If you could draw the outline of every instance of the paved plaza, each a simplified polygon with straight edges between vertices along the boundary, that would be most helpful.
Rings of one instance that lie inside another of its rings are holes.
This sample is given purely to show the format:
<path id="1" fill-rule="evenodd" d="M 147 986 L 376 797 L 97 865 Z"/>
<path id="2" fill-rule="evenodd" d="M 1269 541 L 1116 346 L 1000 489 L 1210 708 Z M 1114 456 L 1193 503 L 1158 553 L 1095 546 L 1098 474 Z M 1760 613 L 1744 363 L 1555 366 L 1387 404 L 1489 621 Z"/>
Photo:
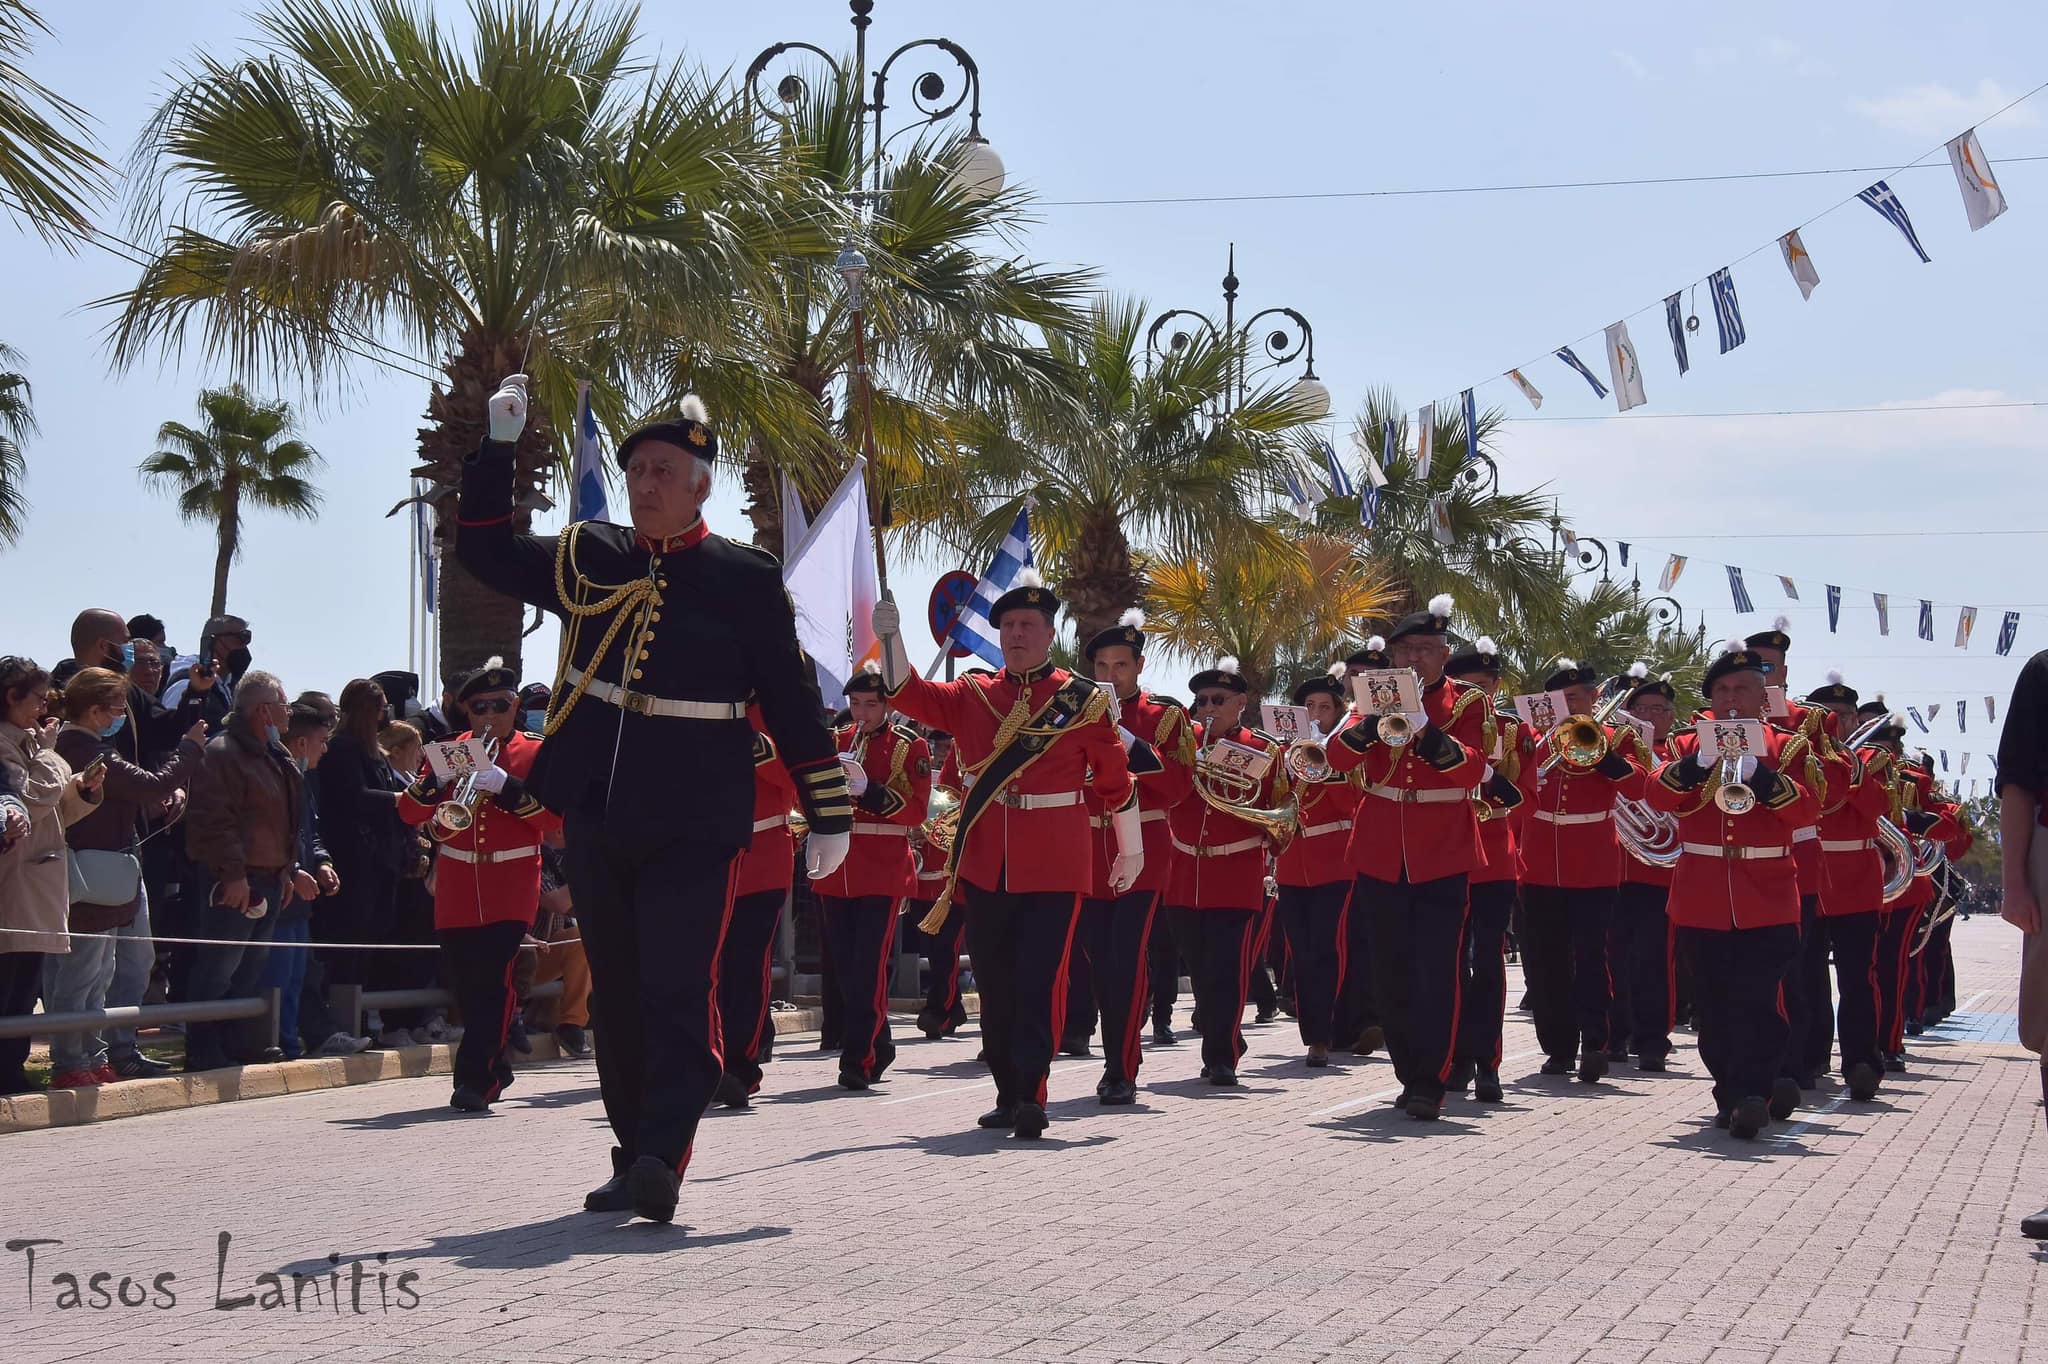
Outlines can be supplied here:
<path id="1" fill-rule="evenodd" d="M 1913 1066 L 1872 1105 L 1850 1105 L 1832 1079 L 1797 1121 L 1747 1145 L 1719 1133 L 1689 1034 L 1665 1076 L 1621 1071 L 1597 1088 L 1542 1077 L 1527 1015 L 1510 1014 L 1504 1106 L 1454 1102 L 1435 1125 L 1394 1114 L 1384 1056 L 1307 1071 L 1288 1021 L 1251 1029 L 1243 1090 L 1219 1093 L 1198 1082 L 1195 1046 L 1148 1050 L 1136 1109 L 1104 1110 L 1091 1097 L 1099 1063 L 1062 1058 L 1053 1073 L 1053 1130 L 1034 1144 L 972 1128 L 990 1099 L 972 1037 L 909 1045 L 877 1092 L 845 1095 L 810 1038 L 785 1038 L 754 1110 L 709 1117 L 674 1227 L 581 1213 L 580 1195 L 607 1172 L 595 1073 L 588 1061 L 530 1069 L 489 1117 L 450 1115 L 445 1077 L 404 1080 L 0 1138 L 7 1251 L 0 1288 L 9 1364 L 62 1360 L 820 1361 L 1522 1361 L 1527 1364 L 1735 1361 L 1866 1364 L 2048 1359 L 2048 1326 L 2032 1326 L 2041 1261 L 2015 1226 L 2048 1199 L 2048 1162 L 2035 1061 L 2012 1040 L 2017 934 L 1982 917 L 1957 929 L 1958 1018 L 1909 1045 Z M 89 1275 L 113 1298 L 124 1275 L 147 1305 L 94 1309 Z M 84 1306 L 59 1307 L 65 1273 L 86 1289 Z M 36 1248 L 32 1305 L 25 1238 L 60 1240 Z"/>

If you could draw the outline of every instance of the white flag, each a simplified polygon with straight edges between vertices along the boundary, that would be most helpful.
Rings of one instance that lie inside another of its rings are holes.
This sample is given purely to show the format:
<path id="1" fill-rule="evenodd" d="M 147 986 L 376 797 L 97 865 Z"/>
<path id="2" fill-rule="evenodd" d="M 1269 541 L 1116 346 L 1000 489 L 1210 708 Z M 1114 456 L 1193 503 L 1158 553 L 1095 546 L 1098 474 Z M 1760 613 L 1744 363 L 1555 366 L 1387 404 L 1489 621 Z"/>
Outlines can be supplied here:
<path id="1" fill-rule="evenodd" d="M 1386 486 L 1388 480 L 1381 463 L 1359 433 L 1354 430 L 1353 441 L 1354 452 L 1360 461 L 1368 484 L 1371 488 L 1380 488 Z M 1389 421 L 1388 428 L 1392 428 L 1393 422 Z M 1394 451 L 1388 451 L 1390 457 Z"/>
<path id="2" fill-rule="evenodd" d="M 814 661 L 825 696 L 836 696 L 864 662 L 881 656 L 870 622 L 877 595 L 874 552 L 864 478 L 865 461 L 858 459 L 825 505 L 784 568 L 784 582 L 795 610 L 797 639 Z"/>
<path id="3" fill-rule="evenodd" d="M 1435 418 L 1435 403 L 1425 404 L 1418 414 L 1416 465 L 1419 479 L 1427 479 L 1430 472 L 1433 455 L 1433 438 Z"/>
<path id="4" fill-rule="evenodd" d="M 1618 321 L 1605 328 L 1606 347 L 1613 389 L 1619 410 L 1624 412 L 1646 401 L 1638 359 L 1628 334 L 1625 321 Z"/>
<path id="5" fill-rule="evenodd" d="M 1533 409 L 1541 410 L 1543 396 L 1519 369 L 1511 369 L 1506 375 L 1515 385 L 1523 396 L 1531 405 Z"/>
<path id="6" fill-rule="evenodd" d="M 1967 775 L 1971 754 L 1967 750 L 1961 754 L 1961 772 Z"/>
<path id="7" fill-rule="evenodd" d="M 1778 241 L 1789 271 L 1800 289 L 1803 300 L 1809 299 L 1813 290 L 1820 281 L 1816 268 L 1802 241 L 1799 231 L 1795 229 L 1783 235 Z"/>
<path id="8" fill-rule="evenodd" d="M 1946 145 L 1965 205 L 1970 227 L 1974 232 L 2005 212 L 2007 205 L 2001 189 L 1993 177 L 1990 166 L 1973 128 L 1949 141 Z"/>
<path id="9" fill-rule="evenodd" d="M 786 565 L 794 558 L 795 551 L 808 534 L 809 526 L 803 507 L 801 496 L 792 479 L 786 473 L 781 475 L 781 502 L 783 533 L 783 559 Z"/>
<path id="10" fill-rule="evenodd" d="M 1954 648 L 1968 649 L 1978 608 L 1971 606 L 1965 606 L 1960 609 L 1956 631 Z"/>

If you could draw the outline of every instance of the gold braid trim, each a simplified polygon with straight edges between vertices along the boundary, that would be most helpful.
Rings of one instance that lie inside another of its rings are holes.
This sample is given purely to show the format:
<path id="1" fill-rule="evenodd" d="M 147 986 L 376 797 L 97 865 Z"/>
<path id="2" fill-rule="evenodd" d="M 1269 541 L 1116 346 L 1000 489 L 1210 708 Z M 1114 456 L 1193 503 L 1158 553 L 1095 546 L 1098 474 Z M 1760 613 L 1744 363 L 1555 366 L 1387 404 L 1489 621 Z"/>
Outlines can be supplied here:
<path id="1" fill-rule="evenodd" d="M 576 568 L 573 599 L 567 575 L 574 562 L 574 544 L 585 523 L 570 524 L 557 538 L 555 584 L 559 602 L 566 616 L 560 639 L 557 674 L 543 726 L 543 735 L 553 736 L 595 679 L 596 664 L 603 658 L 631 613 L 638 613 L 627 651 L 628 656 L 637 651 L 657 594 L 651 568 L 649 576 L 617 587 L 597 602 L 585 604 L 580 601 L 586 589 L 598 588 Z M 616 612 L 592 655 L 580 681 L 565 696 L 564 687 L 584 619 L 610 612 Z M 621 686 L 627 680 L 622 669 Z"/>

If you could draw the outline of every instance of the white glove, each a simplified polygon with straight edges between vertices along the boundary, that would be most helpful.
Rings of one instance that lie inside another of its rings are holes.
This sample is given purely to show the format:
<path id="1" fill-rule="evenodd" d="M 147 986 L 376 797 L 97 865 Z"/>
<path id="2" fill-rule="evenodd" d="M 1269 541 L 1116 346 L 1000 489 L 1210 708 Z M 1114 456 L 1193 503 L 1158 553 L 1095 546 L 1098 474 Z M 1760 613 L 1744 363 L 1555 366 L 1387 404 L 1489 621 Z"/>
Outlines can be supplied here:
<path id="1" fill-rule="evenodd" d="M 864 794 L 869 785 L 869 779 L 863 768 L 842 756 L 841 764 L 845 772 L 850 794 L 857 798 Z"/>
<path id="2" fill-rule="evenodd" d="M 1749 782 L 1757 768 L 1758 762 L 1757 757 L 1746 755 L 1739 759 L 1739 770 L 1740 780 L 1745 783 Z"/>
<path id="3" fill-rule="evenodd" d="M 806 866 L 808 878 L 814 881 L 827 877 L 837 870 L 846 858 L 850 844 L 850 832 L 823 834 L 813 831 L 807 837 L 805 843 Z"/>
<path id="4" fill-rule="evenodd" d="M 1427 727 L 1430 722 L 1429 717 L 1426 712 L 1407 712 L 1404 717 L 1410 726 L 1413 733 L 1420 734 L 1423 729 Z"/>
<path id="5" fill-rule="evenodd" d="M 908 682 L 913 674 L 908 655 L 900 634 L 901 622 L 900 612 L 892 597 L 885 596 L 872 610 L 871 623 L 881 648 L 881 665 L 884 683 L 892 691 Z"/>
<path id="6" fill-rule="evenodd" d="M 900 635 L 900 610 L 892 600 L 884 599 L 876 604 L 872 611 L 871 622 L 874 633 L 879 640 Z"/>
<path id="7" fill-rule="evenodd" d="M 1128 749 L 1134 746 L 1140 742 L 1137 736 L 1124 726 L 1120 724 L 1116 728 L 1123 745 Z"/>
<path id="8" fill-rule="evenodd" d="M 1111 863 L 1109 880 L 1113 894 L 1120 896 L 1128 890 L 1140 874 L 1144 861 L 1141 818 L 1141 811 L 1134 801 L 1129 807 L 1113 814 L 1112 821 L 1119 851 Z"/>
<path id="9" fill-rule="evenodd" d="M 528 407 L 527 385 L 529 381 L 525 374 L 512 374 L 503 380 L 499 389 L 488 402 L 488 419 L 489 437 L 493 442 L 512 443 L 519 438 L 526 422 Z"/>
<path id="10" fill-rule="evenodd" d="M 1495 774 L 1495 770 L 1491 762 L 1489 762 L 1484 765 L 1483 771 L 1482 784 L 1491 782 Z"/>
<path id="11" fill-rule="evenodd" d="M 475 788 L 491 794 L 496 794 L 502 791 L 508 777 L 507 771 L 494 764 L 476 770 L 474 776 Z"/>

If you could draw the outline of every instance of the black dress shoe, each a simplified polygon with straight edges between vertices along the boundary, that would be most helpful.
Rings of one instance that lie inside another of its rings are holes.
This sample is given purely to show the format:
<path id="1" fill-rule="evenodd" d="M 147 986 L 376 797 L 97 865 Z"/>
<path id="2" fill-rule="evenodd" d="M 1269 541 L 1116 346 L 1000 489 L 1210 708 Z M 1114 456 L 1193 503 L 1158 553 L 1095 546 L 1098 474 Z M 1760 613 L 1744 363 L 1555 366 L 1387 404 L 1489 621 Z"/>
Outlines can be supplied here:
<path id="1" fill-rule="evenodd" d="M 1329 1048 L 1321 1045 L 1308 1047 L 1305 1059 L 1305 1065 L 1315 1068 L 1327 1067 L 1329 1063 Z"/>
<path id="2" fill-rule="evenodd" d="M 1717 1111 L 1712 1125 L 1719 1129 L 1725 1130 L 1729 1128 L 1731 1117 L 1731 1110 L 1722 1108 Z"/>
<path id="3" fill-rule="evenodd" d="M 585 1029 L 580 1026 L 571 1024 L 563 1024 L 555 1029 L 554 1036 L 562 1053 L 573 1058 L 584 1058 L 590 1054 L 590 1047 Z"/>
<path id="4" fill-rule="evenodd" d="M 507 1032 L 507 1046 L 513 1051 L 523 1056 L 531 1055 L 533 1047 L 521 1013 L 514 1011 Z"/>
<path id="5" fill-rule="evenodd" d="M 840 1088 L 856 1092 L 869 1090 L 870 1084 L 868 1078 L 856 1072 L 847 1070 L 842 1070 L 838 1072 L 837 1082 Z"/>
<path id="6" fill-rule="evenodd" d="M 1205 1071 L 1206 1079 L 1210 1085 L 1218 1087 L 1236 1087 L 1239 1083 L 1235 1071 L 1228 1069 L 1211 1069 Z"/>
<path id="7" fill-rule="evenodd" d="M 1767 1107 L 1770 1117 L 1776 1121 L 1783 1122 L 1789 1119 L 1799 1104 L 1801 1091 L 1796 1079 L 1781 1076 L 1774 1083 Z"/>
<path id="8" fill-rule="evenodd" d="M 1618 1047 L 1610 1046 L 1607 1051 L 1607 1057 L 1610 1063 L 1617 1064 L 1630 1060 L 1630 1054 L 1625 1047 Z"/>
<path id="9" fill-rule="evenodd" d="M 2020 1229 L 2023 1236 L 2037 1240 L 2048 1239 L 2048 1208 L 2021 1219 Z"/>
<path id="10" fill-rule="evenodd" d="M 1770 1115 L 1768 1101 L 1760 1096 L 1747 1096 L 1736 1103 L 1730 1113 L 1728 1126 L 1731 1136 L 1745 1140 L 1755 1138 L 1767 1123 Z"/>
<path id="11" fill-rule="evenodd" d="M 939 1011 L 928 1008 L 919 1013 L 915 1024 L 928 1040 L 938 1040 L 945 1033 L 945 1016 Z"/>
<path id="12" fill-rule="evenodd" d="M 1608 1059 L 1604 1050 L 1586 1049 L 1580 1056 L 1577 1072 L 1579 1080 L 1586 1083 L 1595 1083 L 1604 1077 L 1608 1069 Z"/>
<path id="13" fill-rule="evenodd" d="M 1573 1072 L 1574 1064 L 1569 1058 L 1550 1057 L 1546 1059 L 1540 1068 L 1540 1073 L 1544 1075 L 1553 1076 L 1569 1075 Z"/>
<path id="14" fill-rule="evenodd" d="M 466 1112 L 483 1112 L 488 1110 L 489 1103 L 479 1091 L 467 1086 L 458 1086 L 452 1092 L 450 1103 L 454 1109 Z"/>
<path id="15" fill-rule="evenodd" d="M 672 1220 L 678 1200 L 680 1177 L 675 1169 L 654 1156 L 640 1156 L 628 1169 L 626 1179 L 633 1214 L 648 1220 L 665 1223 Z"/>
<path id="16" fill-rule="evenodd" d="M 1043 1107 L 1036 1103 L 1024 1102 L 1016 1106 L 1012 1130 L 1017 1138 L 1029 1140 L 1038 1138 L 1047 1128 L 1048 1120 Z"/>
<path id="17" fill-rule="evenodd" d="M 1264 1024 L 1272 1022 L 1277 1016 L 1276 1010 L 1272 1008 L 1261 1008 L 1255 1013 L 1254 1024 Z"/>
<path id="18" fill-rule="evenodd" d="M 1354 1055 L 1370 1056 L 1385 1045 L 1385 1036 L 1383 1028 L 1374 1024 L 1363 1029 L 1351 1049 Z"/>
<path id="19" fill-rule="evenodd" d="M 1664 1073 L 1667 1069 L 1667 1063 L 1664 1057 L 1646 1054 L 1635 1057 L 1634 1067 L 1637 1071 L 1649 1073 Z"/>
<path id="20" fill-rule="evenodd" d="M 1884 1058 L 1884 1069 L 1890 1073 L 1903 1073 L 1906 1069 L 1904 1053 L 1887 1053 Z"/>
<path id="21" fill-rule="evenodd" d="M 1402 1107 L 1410 1118 L 1423 1121 L 1434 1121 L 1440 1117 L 1442 1103 L 1441 1099 L 1431 1096 L 1418 1094 L 1410 1097 Z"/>
<path id="22" fill-rule="evenodd" d="M 1474 1098 L 1481 1102 L 1498 1103 L 1503 1101 L 1504 1095 L 1498 1071 L 1487 1067 L 1480 1067 L 1476 1072 L 1474 1086 Z"/>
<path id="23" fill-rule="evenodd" d="M 1449 1092 L 1462 1094 L 1472 1082 L 1477 1070 L 1476 1062 L 1468 1059 L 1458 1059 L 1453 1062 L 1451 1070 L 1446 1082 L 1446 1087 Z"/>
<path id="24" fill-rule="evenodd" d="M 986 1129 L 1007 1129 L 1014 1126 L 1016 1119 L 1016 1110 L 1014 1106 L 1000 1105 L 977 1119 L 977 1126 Z"/>
<path id="25" fill-rule="evenodd" d="M 747 1083 L 736 1075 L 729 1072 L 722 1075 L 714 1094 L 714 1101 L 724 1107 L 734 1109 L 745 1109 L 750 1107 L 750 1096 Z"/>
<path id="26" fill-rule="evenodd" d="M 1152 1040 L 1155 1045 L 1165 1046 L 1176 1045 L 1179 1041 L 1170 1025 L 1155 1024 L 1152 1033 Z"/>
<path id="27" fill-rule="evenodd" d="M 1403 1110 L 1414 1096 L 1411 1090 L 1404 1088 L 1398 1095 L 1390 1100 L 1391 1106 Z"/>
<path id="28" fill-rule="evenodd" d="M 1799 1074 L 1796 1078 L 1799 1088 L 1803 1091 L 1816 1090 L 1819 1086 L 1819 1075 L 1809 1072 Z"/>
<path id="29" fill-rule="evenodd" d="M 1104 1088 L 1098 1091 L 1099 1102 L 1106 1106 L 1121 1106 L 1135 1103 L 1137 1093 L 1134 1083 L 1128 1080 L 1108 1081 Z"/>
<path id="30" fill-rule="evenodd" d="M 1876 1097 L 1881 1081 L 1877 1067 L 1866 1061 L 1859 1061 L 1848 1066 L 1845 1078 L 1847 1082 L 1851 1099 L 1858 1101 L 1868 1101 Z"/>
<path id="31" fill-rule="evenodd" d="M 616 1213 L 632 1209 L 632 1197 L 627 1186 L 627 1171 L 632 1163 L 619 1149 L 614 1148 L 612 1155 L 614 1173 L 607 1182 L 586 1194 L 583 1207 L 586 1211 Z"/>
<path id="32" fill-rule="evenodd" d="M 1092 1052 L 1088 1038 L 1080 1038 L 1062 1042 L 1060 1050 L 1063 1055 L 1082 1058 L 1092 1057 Z"/>
<path id="33" fill-rule="evenodd" d="M 1904 1029 L 1906 1034 L 1912 1036 L 1920 1036 L 1924 1030 L 1923 1025 L 1920 1020 L 1915 1019 L 1907 1022 Z"/>

